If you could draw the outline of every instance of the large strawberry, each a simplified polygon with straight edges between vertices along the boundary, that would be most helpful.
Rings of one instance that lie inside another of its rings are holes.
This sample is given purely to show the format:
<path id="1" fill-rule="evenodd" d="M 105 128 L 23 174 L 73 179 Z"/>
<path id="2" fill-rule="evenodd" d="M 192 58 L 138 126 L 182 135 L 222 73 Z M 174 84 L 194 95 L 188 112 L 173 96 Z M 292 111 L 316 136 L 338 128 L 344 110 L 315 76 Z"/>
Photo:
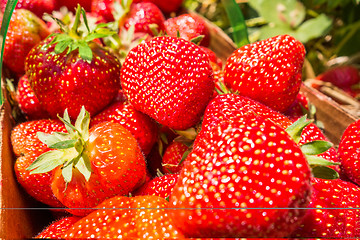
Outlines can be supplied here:
<path id="1" fill-rule="evenodd" d="M 81 217 L 75 216 L 71 216 L 67 217 L 64 217 L 53 222 L 37 235 L 35 238 L 42 239 L 62 239 L 63 236 L 65 232 L 73 226 L 77 221 L 81 219 Z"/>
<path id="2" fill-rule="evenodd" d="M 149 41 L 140 44 L 134 48 L 129 52 L 121 69 L 121 84 L 126 95 L 135 108 L 149 115 L 161 124 L 177 130 L 183 130 L 196 125 L 199 121 L 206 107 L 212 96 L 214 88 L 213 73 L 212 69 L 209 63 L 208 56 L 196 45 L 183 39 L 175 37 L 157 37 Z"/>
<path id="3" fill-rule="evenodd" d="M 25 66 L 24 62 L 27 55 L 32 48 L 48 36 L 50 33 L 44 21 L 42 20 L 29 10 L 23 9 L 16 9 L 13 14 L 9 26 L 8 32 L 6 36 L 6 42 L 4 50 L 4 54 L 3 59 L 4 65 L 17 75 L 20 76 L 25 73 Z"/>
<path id="4" fill-rule="evenodd" d="M 119 100 L 113 103 L 101 112 L 95 116 L 91 120 L 91 125 L 95 125 L 101 122 L 110 121 L 117 122 L 123 126 L 133 134 L 145 155 L 149 154 L 153 146 L 156 142 L 158 138 L 158 126 L 155 121 L 148 116 L 143 113 L 136 110 L 126 99 L 119 97 Z"/>
<path id="5" fill-rule="evenodd" d="M 91 211 L 91 209 L 85 209 L 94 207 L 106 199 L 116 195 L 126 195 L 144 183 L 146 174 L 146 165 L 145 160 L 136 140 L 131 133 L 118 123 L 110 122 L 101 123 L 88 128 L 90 119 L 89 114 L 83 107 L 74 125 L 71 124 L 67 111 L 61 119 L 66 126 L 68 132 L 65 134 L 52 134 L 38 133 L 40 140 L 47 144 L 52 150 L 41 155 L 27 168 L 34 175 L 41 173 L 52 171 L 51 189 L 58 200 L 68 207 L 68 211 L 77 215 L 83 215 Z"/>
<path id="6" fill-rule="evenodd" d="M 256 114 L 248 114 L 237 118 L 236 121 L 224 120 L 198 137 L 197 144 L 187 158 L 170 198 L 170 202 L 175 209 L 172 213 L 176 224 L 187 237 L 286 237 L 299 226 L 301 219 L 307 211 L 303 208 L 308 206 L 311 194 L 311 186 L 310 181 L 311 175 L 309 166 L 304 155 L 298 146 L 284 130 L 274 123 Z"/>
<path id="7" fill-rule="evenodd" d="M 360 120 L 357 120 L 349 125 L 345 130 L 342 135 L 338 150 L 339 156 L 341 163 L 342 170 L 346 176 L 354 182 L 359 185 L 360 183 L 360 167 L 359 163 L 360 155 L 359 151 L 360 145 L 360 137 L 359 133 L 360 127 Z"/>
<path id="8" fill-rule="evenodd" d="M 96 207 L 96 211 L 83 218 L 72 226 L 63 236 L 64 239 L 74 238 L 79 239 L 91 238 L 102 239 L 113 239 L 117 238 L 128 239 L 182 239 L 184 235 L 175 227 L 171 218 L 168 213 L 169 203 L 163 198 L 156 196 L 146 196 L 128 197 L 118 196 L 107 200 Z"/>
<path id="9" fill-rule="evenodd" d="M 81 13 L 85 14 L 84 10 L 78 7 L 75 23 L 69 31 L 57 34 L 43 41 L 31 50 L 26 58 L 25 65 L 30 84 L 41 104 L 49 113 L 54 118 L 63 113 L 67 108 L 71 118 L 75 120 L 83 105 L 92 116 L 100 111 L 113 100 L 120 88 L 120 64 L 117 58 L 108 51 L 100 46 L 92 39 L 107 36 L 113 32 L 101 27 L 97 27 L 86 35 L 78 30 Z M 66 25 L 61 28 L 67 29 Z"/>
<path id="10" fill-rule="evenodd" d="M 39 201 L 53 207 L 63 207 L 63 205 L 57 200 L 52 191 L 50 185 L 52 177 L 51 173 L 33 174 L 26 170 L 35 160 L 38 157 L 45 152 L 51 150 L 37 138 L 37 132 L 51 133 L 58 132 L 65 132 L 66 130 L 63 124 L 57 120 L 36 120 L 22 123 L 16 126 L 11 133 L 11 140 L 13 151 L 17 159 L 16 160 L 14 166 L 15 173 L 18 181 L 25 190 L 33 197 Z"/>
<path id="11" fill-rule="evenodd" d="M 247 96 L 260 102 L 278 111 L 285 111 L 294 101 L 300 89 L 302 78 L 302 70 L 305 54 L 305 49 L 302 43 L 289 35 L 280 35 L 274 37 L 250 44 L 244 46 L 234 51 L 227 61 L 224 70 L 224 82 L 228 87 L 242 95 Z"/>
<path id="12" fill-rule="evenodd" d="M 360 231 L 358 225 L 360 221 L 360 198 L 359 200 L 360 189 L 358 185 L 338 179 L 336 180 L 326 180 L 314 178 L 312 179 L 313 191 L 311 202 L 309 209 L 301 225 L 291 236 L 295 238 L 315 238 L 338 239 L 354 239 L 360 237 Z"/>
<path id="13" fill-rule="evenodd" d="M 56 5 L 56 0 L 18 0 L 15 9 L 26 9 L 32 12 L 38 16 L 39 18 L 43 18 L 44 13 L 49 13 L 50 15 L 54 9 L 55 11 Z M 0 8 L 4 13 L 8 0 L 0 0 Z"/>

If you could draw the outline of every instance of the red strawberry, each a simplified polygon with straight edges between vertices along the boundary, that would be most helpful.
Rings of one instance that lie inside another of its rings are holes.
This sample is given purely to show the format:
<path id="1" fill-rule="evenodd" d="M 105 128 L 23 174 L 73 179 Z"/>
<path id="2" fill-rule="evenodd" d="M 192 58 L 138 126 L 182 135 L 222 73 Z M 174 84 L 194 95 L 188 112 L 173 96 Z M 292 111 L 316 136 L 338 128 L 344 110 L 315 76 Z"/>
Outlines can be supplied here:
<path id="1" fill-rule="evenodd" d="M 151 2 L 158 6 L 164 13 L 169 14 L 173 12 L 176 12 L 181 9 L 181 6 L 183 2 L 183 0 L 166 0 L 168 1 L 160 0 L 135 0 L 132 2 Z"/>
<path id="2" fill-rule="evenodd" d="M 36 120 L 34 121 L 25 122 L 16 126 L 11 133 L 11 141 L 14 154 L 17 158 L 14 167 L 16 176 L 18 181 L 27 192 L 33 197 L 39 201 L 53 207 L 61 207 L 63 206 L 55 197 L 50 187 L 51 179 L 51 173 L 34 174 L 30 174 L 30 172 L 26 170 L 34 161 L 41 154 L 50 150 L 45 144 L 41 142 L 37 136 L 37 132 L 51 133 L 56 132 L 65 132 L 66 130 L 63 124 L 57 120 Z"/>
<path id="3" fill-rule="evenodd" d="M 57 8 L 63 7 L 63 6 L 67 7 L 68 10 L 75 12 L 78 5 L 79 3 L 86 11 L 90 11 L 91 9 L 91 5 L 93 0 L 78 0 L 74 1 L 70 0 L 56 0 L 57 2 Z"/>
<path id="4" fill-rule="evenodd" d="M 91 11 L 92 12 L 104 18 L 106 22 L 111 22 L 115 20 L 113 15 L 114 7 L 113 5 L 115 0 L 92 0 Z"/>
<path id="5" fill-rule="evenodd" d="M 165 198 L 169 198 L 176 183 L 178 179 L 179 175 L 180 174 L 168 174 L 160 176 L 154 178 L 150 181 L 146 183 L 141 187 L 134 193 L 135 196 L 152 195 L 153 195 Z"/>
<path id="6" fill-rule="evenodd" d="M 95 208 L 99 209 L 74 224 L 72 228 L 68 230 L 64 236 L 65 239 L 72 238 L 85 239 L 85 238 L 108 239 L 120 238 L 129 239 L 137 239 L 141 238 L 150 239 L 182 239 L 184 235 L 174 226 L 173 221 L 168 214 L 169 203 L 163 198 L 156 196 L 147 196 L 127 197 L 117 196 L 105 201 Z"/>
<path id="7" fill-rule="evenodd" d="M 307 97 L 301 92 L 299 92 L 295 100 L 289 107 L 285 112 L 284 110 L 284 115 L 285 115 L 291 119 L 296 119 L 301 117 L 309 112 L 309 106 Z"/>
<path id="8" fill-rule="evenodd" d="M 27 75 L 23 75 L 19 80 L 17 87 L 16 96 L 17 102 L 18 100 L 19 107 L 24 114 L 25 114 L 26 118 L 32 120 L 37 119 L 48 118 L 49 116 L 47 113 L 40 104 L 38 100 L 30 86 Z"/>
<path id="9" fill-rule="evenodd" d="M 4 50 L 4 54 L 3 59 L 4 65 L 17 75 L 20 76 L 25 73 L 25 67 L 24 62 L 27 55 L 31 49 L 50 34 L 50 33 L 44 21 L 28 10 L 24 9 L 18 9 L 13 12 L 6 37 L 6 42 Z"/>
<path id="10" fill-rule="evenodd" d="M 191 14 L 182 14 L 182 15 L 168 19 L 164 22 L 166 33 L 170 36 L 177 37 L 179 32 L 181 38 L 183 38 L 188 41 L 190 41 L 195 38 L 201 35 L 204 37 L 200 43 L 200 45 L 207 47 L 210 43 L 210 33 L 205 21 L 201 17 Z"/>
<path id="11" fill-rule="evenodd" d="M 25 61 L 26 73 L 28 75 L 30 84 L 41 104 L 52 117 L 56 118 L 58 114 L 62 114 L 67 108 L 71 118 L 75 119 L 83 105 L 92 116 L 100 111 L 113 100 L 120 88 L 120 64 L 117 58 L 105 49 L 99 46 L 96 42 L 91 40 L 93 37 L 106 36 L 112 32 L 106 29 L 99 28 L 86 37 L 77 35 L 74 39 L 70 36 L 78 33 L 78 24 L 74 24 L 69 34 L 63 33 L 43 41 L 31 50 Z M 79 7 L 75 18 L 80 20 L 80 14 L 85 11 Z"/>
<path id="12" fill-rule="evenodd" d="M 185 153 L 189 150 L 189 146 L 187 146 L 184 142 L 173 140 L 166 149 L 163 155 L 162 160 L 162 171 L 165 173 L 171 173 L 176 174 L 174 173 L 179 173 L 183 165 L 182 159 L 183 159 Z"/>
<path id="13" fill-rule="evenodd" d="M 201 136 L 193 150 L 185 161 L 177 183 L 174 188 L 170 200 L 172 207 L 179 208 L 172 212 L 175 223 L 187 237 L 285 237 L 299 226 L 301 219 L 306 212 L 303 208 L 308 206 L 311 194 L 310 170 L 305 157 L 298 146 L 284 130 L 272 122 L 257 115 L 246 115 L 238 118 L 234 121 L 223 121 Z"/>
<path id="14" fill-rule="evenodd" d="M 212 96 L 214 88 L 213 73 L 207 56 L 198 46 L 183 39 L 174 37 L 157 37 L 147 42 L 141 43 L 129 52 L 121 69 L 121 83 L 125 94 L 135 108 L 147 114 L 161 124 L 177 130 L 183 130 L 196 125 L 199 121 L 206 107 Z"/>
<path id="15" fill-rule="evenodd" d="M 359 185 L 360 183 L 360 169 L 359 162 L 360 156 L 359 152 L 360 144 L 360 137 L 359 133 L 360 127 L 360 120 L 357 120 L 349 125 L 345 130 L 341 138 L 338 149 L 339 156 L 341 163 L 342 170 L 347 177 L 354 182 Z"/>
<path id="16" fill-rule="evenodd" d="M 264 40 L 246 45 L 236 50 L 227 60 L 224 71 L 224 81 L 227 86 L 234 91 L 238 92 L 242 95 L 247 96 L 260 102 L 280 112 L 285 111 L 294 101 L 299 91 L 302 80 L 302 70 L 305 54 L 305 49 L 302 43 L 289 35 L 281 35 Z"/>
<path id="17" fill-rule="evenodd" d="M 54 9 L 55 11 L 56 4 L 56 0 L 18 0 L 15 9 L 26 9 L 30 11 L 36 15 L 40 18 L 42 18 L 45 12 L 51 14 Z M 8 0 L 0 0 L 0 8 L 3 13 L 4 11 Z"/>
<path id="18" fill-rule="evenodd" d="M 314 189 L 308 211 L 300 227 L 291 236 L 295 238 L 322 238 L 331 239 L 360 238 L 360 231 L 358 227 L 360 219 L 360 214 L 359 210 L 360 204 L 359 198 L 360 188 L 356 185 L 350 182 L 343 181 L 339 179 L 335 180 L 325 180 L 313 178 L 312 183 Z"/>
<path id="19" fill-rule="evenodd" d="M 54 135 L 38 134 L 42 141 L 54 149 L 43 154 L 28 168 L 34 174 L 52 171 L 51 189 L 58 200 L 68 207 L 68 211 L 77 215 L 83 215 L 91 211 L 91 209 L 84 209 L 94 207 L 106 199 L 116 195 L 126 195 L 143 184 L 145 180 L 146 172 L 146 165 L 144 157 L 136 141 L 132 134 L 118 123 L 110 122 L 101 123 L 88 129 L 90 119 L 88 114 L 83 107 L 74 127 L 70 122 L 69 116 L 65 113 L 62 120 L 66 125 L 68 133 L 61 135 Z"/>
<path id="20" fill-rule="evenodd" d="M 138 111 L 126 100 L 120 100 L 113 103 L 101 112 L 92 118 L 91 125 L 95 125 L 101 122 L 107 121 L 111 121 L 119 123 L 132 133 L 136 139 L 140 147 L 144 153 L 146 155 L 150 153 L 151 149 L 156 142 L 158 138 L 158 127 L 155 121 L 145 114 Z"/>
<path id="21" fill-rule="evenodd" d="M 65 232 L 73 226 L 77 221 L 81 219 L 81 217 L 75 216 L 71 216 L 69 217 L 65 217 L 58 220 L 52 223 L 34 238 L 43 239 L 62 239 Z"/>

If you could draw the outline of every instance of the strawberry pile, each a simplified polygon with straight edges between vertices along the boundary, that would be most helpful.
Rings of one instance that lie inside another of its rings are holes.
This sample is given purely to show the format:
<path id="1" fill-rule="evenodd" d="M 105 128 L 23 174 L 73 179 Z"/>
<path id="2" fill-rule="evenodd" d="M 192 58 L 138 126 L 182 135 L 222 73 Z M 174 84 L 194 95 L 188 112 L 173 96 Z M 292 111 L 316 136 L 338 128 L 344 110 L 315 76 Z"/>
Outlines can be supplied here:
<path id="1" fill-rule="evenodd" d="M 15 91 L 11 94 L 21 115 L 11 134 L 11 143 L 16 160 L 14 166 L 17 180 L 28 194 L 54 211 L 57 217 L 36 238 L 223 238 L 227 237 L 238 238 L 358 238 L 360 234 L 356 224 L 360 221 L 358 148 L 360 123 L 355 123 L 345 132 L 338 150 L 329 142 L 321 129 L 302 113 L 308 109 L 307 99 L 299 92 L 302 81 L 302 69 L 306 52 L 301 42 L 289 35 L 280 35 L 239 48 L 223 63 L 209 47 L 211 37 L 205 21 L 197 15 L 179 12 L 182 1 L 123 1 L 101 0 L 83 1 L 74 8 L 75 1 L 62 1 L 71 11 L 61 10 L 42 20 L 38 15 L 59 9 L 59 1 L 53 0 L 41 5 L 41 1 L 19 1 L 10 25 L 4 56 L 4 64 L 14 79 Z"/>

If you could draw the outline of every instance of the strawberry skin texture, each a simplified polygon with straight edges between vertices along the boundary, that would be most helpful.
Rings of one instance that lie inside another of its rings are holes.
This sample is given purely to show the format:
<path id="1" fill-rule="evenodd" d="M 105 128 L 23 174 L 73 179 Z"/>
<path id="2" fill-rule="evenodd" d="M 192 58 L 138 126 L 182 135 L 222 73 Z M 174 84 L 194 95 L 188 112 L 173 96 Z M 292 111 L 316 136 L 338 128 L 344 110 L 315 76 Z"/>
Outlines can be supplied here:
<path id="1" fill-rule="evenodd" d="M 171 195 L 170 202 L 173 208 L 179 208 L 172 212 L 175 223 L 187 237 L 286 237 L 299 226 L 301 218 L 306 214 L 305 210 L 290 208 L 304 208 L 308 206 L 311 194 L 311 186 L 310 181 L 311 173 L 305 157 L 298 146 L 284 130 L 270 121 L 257 115 L 248 115 L 243 117 L 239 117 L 234 121 L 224 121 L 213 127 L 211 132 L 202 135 L 197 144 L 186 159 L 178 180 Z"/>
<path id="2" fill-rule="evenodd" d="M 91 12 L 103 17 L 106 22 L 110 22 L 115 20 L 113 15 L 112 12 L 114 9 L 113 4 L 115 0 L 93 0 L 91 6 Z"/>
<path id="3" fill-rule="evenodd" d="M 90 128 L 89 136 L 89 140 L 86 145 L 85 154 L 89 159 L 92 171 L 90 179 L 87 182 L 77 169 L 73 169 L 73 176 L 71 181 L 67 185 L 62 175 L 62 169 L 59 167 L 53 170 L 54 177 L 51 186 L 55 196 L 67 207 L 69 212 L 75 215 L 85 215 L 93 210 L 81 208 L 92 208 L 99 204 L 106 199 L 118 195 L 126 195 L 143 184 L 145 180 L 146 172 L 146 166 L 145 159 L 137 142 L 130 132 L 118 123 L 110 122 L 102 122 Z"/>
<path id="4" fill-rule="evenodd" d="M 15 173 L 18 181 L 25 190 L 33 197 L 39 201 L 53 207 L 64 207 L 55 197 L 50 187 L 52 177 L 51 173 L 31 174 L 26 169 L 35 159 L 43 153 L 50 150 L 47 146 L 40 141 L 36 135 L 38 131 L 47 133 L 60 132 L 66 132 L 64 125 L 59 120 L 36 120 L 22 123 L 16 126 L 11 133 L 11 140 L 13 151 L 17 159 L 16 159 L 14 167 Z"/>
<path id="5" fill-rule="evenodd" d="M 74 225 L 77 221 L 81 219 L 81 217 L 75 216 L 71 216 L 69 217 L 65 217 L 58 220 L 52 223 L 34 238 L 41 239 L 63 239 L 63 237 L 64 233 Z"/>
<path id="6" fill-rule="evenodd" d="M 42 18 L 44 13 L 48 13 L 51 14 L 55 9 L 56 5 L 56 1 L 54 0 L 18 0 L 15 9 L 26 9 L 32 12 L 38 16 L 40 18 Z M 8 1 L 8 0 L 1 0 L 0 3 L 0 7 L 3 13 L 5 10 L 6 5 Z"/>
<path id="7" fill-rule="evenodd" d="M 179 31 L 180 37 L 186 39 L 184 40 L 190 41 L 194 38 L 203 35 L 204 37 L 200 43 L 201 46 L 208 47 L 210 43 L 210 33 L 208 28 L 204 20 L 197 16 L 189 14 L 182 14 L 182 15 L 168 19 L 164 22 L 166 33 L 170 36 L 176 37 Z"/>
<path id="8" fill-rule="evenodd" d="M 129 197 L 117 196 L 105 201 L 96 207 L 98 210 L 81 219 L 68 230 L 64 236 L 65 239 L 72 238 L 83 239 L 87 238 L 106 239 L 113 239 L 117 238 L 132 239 L 183 239 L 183 235 L 179 231 L 174 225 L 168 213 L 169 203 L 163 198 L 156 196 L 143 196 Z"/>
<path id="9" fill-rule="evenodd" d="M 137 109 L 147 114 L 161 124 L 177 130 L 184 130 L 198 123 L 208 103 L 211 99 L 214 89 L 213 72 L 206 54 L 197 46 L 181 38 L 169 37 L 158 37 L 146 42 L 142 43 L 138 45 L 129 52 L 121 69 L 121 84 L 125 94 L 133 106 Z"/>
<path id="10" fill-rule="evenodd" d="M 139 188 L 134 194 L 135 196 L 152 195 L 158 196 L 164 198 L 169 198 L 171 194 L 174 187 L 178 179 L 179 175 L 180 174 L 166 174 L 168 175 L 159 176 L 154 178 Z"/>
<path id="11" fill-rule="evenodd" d="M 108 107 L 98 114 L 91 119 L 91 125 L 95 125 L 101 122 L 107 121 L 111 121 L 116 122 L 120 124 L 130 131 L 136 139 L 141 149 L 145 155 L 149 154 L 152 148 L 157 140 L 158 136 L 158 127 L 156 122 L 144 113 L 138 111 L 126 100 L 120 100 L 113 103 Z"/>
<path id="12" fill-rule="evenodd" d="M 300 227 L 291 236 L 295 238 L 325 238 L 332 239 L 359 238 L 360 232 L 358 225 L 360 221 L 360 213 L 359 211 L 360 203 L 359 199 L 360 189 L 356 184 L 338 179 L 332 180 L 328 180 L 313 178 L 312 183 L 314 189 L 310 206 L 309 204 L 309 209 Z"/>
<path id="13" fill-rule="evenodd" d="M 90 64 L 80 57 L 77 50 L 66 55 L 66 53 L 54 54 L 54 45 L 45 47 L 51 39 L 47 39 L 32 49 L 26 59 L 25 65 L 30 84 L 41 104 L 53 118 L 57 118 L 57 114 L 62 115 L 65 109 L 67 109 L 71 118 L 75 120 L 83 105 L 90 114 L 94 115 L 100 111 L 113 100 L 120 88 L 120 64 L 116 57 L 115 57 L 95 43 L 90 44 L 93 54 L 93 58 Z"/>
<path id="14" fill-rule="evenodd" d="M 189 147 L 184 144 L 184 143 L 176 141 L 172 141 L 166 149 L 163 155 L 162 160 L 162 171 L 165 173 L 179 173 L 184 163 L 180 163 L 184 154 Z"/>
<path id="15" fill-rule="evenodd" d="M 305 54 L 305 49 L 302 43 L 287 34 L 274 37 L 250 44 L 244 46 L 234 51 L 227 61 L 224 70 L 224 81 L 227 86 L 234 91 L 237 91 L 241 95 L 247 96 L 260 102 L 280 112 L 285 111 L 294 101 L 300 89 L 302 78 L 302 70 Z"/>
<path id="16" fill-rule="evenodd" d="M 166 0 L 168 1 L 160 0 L 133 0 L 133 2 L 151 2 L 158 6 L 165 14 L 170 14 L 170 13 L 178 11 L 180 9 L 183 2 L 183 0 Z"/>
<path id="17" fill-rule="evenodd" d="M 30 120 L 41 119 L 49 118 L 49 116 L 45 110 L 44 110 L 31 87 L 27 76 L 23 75 L 19 80 L 17 87 L 16 96 L 16 98 L 18 102 L 19 107 L 24 114 L 26 118 Z"/>
<path id="18" fill-rule="evenodd" d="M 354 182 L 359 185 L 360 183 L 360 167 L 359 163 L 360 155 L 359 153 L 360 143 L 359 131 L 360 127 L 360 121 L 358 120 L 349 125 L 345 130 L 341 138 L 338 149 L 339 156 L 341 163 L 341 167 L 343 172 L 348 178 Z"/>
<path id="19" fill-rule="evenodd" d="M 3 60 L 5 65 L 13 72 L 18 76 L 22 76 L 25 72 L 25 59 L 30 50 L 36 45 L 49 35 L 50 33 L 44 21 L 28 10 L 24 9 L 16 9 L 11 18 L 8 30 L 6 37 L 6 44 L 5 44 Z"/>

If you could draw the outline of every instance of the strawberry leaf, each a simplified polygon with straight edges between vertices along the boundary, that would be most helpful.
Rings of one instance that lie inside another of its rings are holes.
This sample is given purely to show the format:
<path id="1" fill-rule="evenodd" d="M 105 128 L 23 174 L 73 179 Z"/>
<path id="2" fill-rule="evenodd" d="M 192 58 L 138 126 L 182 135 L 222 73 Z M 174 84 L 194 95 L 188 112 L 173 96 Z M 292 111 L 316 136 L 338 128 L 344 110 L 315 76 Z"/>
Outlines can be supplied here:
<path id="1" fill-rule="evenodd" d="M 64 168 L 62 170 L 62 175 L 66 183 L 67 183 L 71 182 L 72 178 L 73 165 L 71 164 L 64 166 Z"/>
<path id="2" fill-rule="evenodd" d="M 85 177 L 86 181 L 89 181 L 91 174 L 91 168 L 90 161 L 88 160 L 86 160 L 82 157 L 81 156 L 75 166 L 84 177 Z"/>
<path id="3" fill-rule="evenodd" d="M 31 171 L 31 175 L 32 174 L 44 173 L 50 171 L 64 163 L 63 162 L 62 159 L 63 159 L 63 155 L 64 155 L 62 151 L 55 150 L 53 151 L 49 151 L 42 154 L 25 170 L 27 170 Z"/>
<path id="4" fill-rule="evenodd" d="M 299 143 L 303 129 L 311 123 L 313 122 L 311 120 L 307 120 L 307 115 L 304 115 L 304 116 L 300 118 L 286 129 L 286 131 L 293 139 L 296 143 Z"/>
<path id="5" fill-rule="evenodd" d="M 318 140 L 313 141 L 302 145 L 300 147 L 302 151 L 305 155 L 317 155 L 325 152 L 332 147 L 332 144 L 330 142 L 326 141 Z"/>
<path id="6" fill-rule="evenodd" d="M 313 176 L 317 178 L 333 180 L 334 179 L 338 179 L 339 177 L 339 176 L 338 172 L 333 169 L 327 167 L 321 166 L 317 166 L 313 168 L 312 167 L 312 172 Z"/>
<path id="7" fill-rule="evenodd" d="M 77 140 L 71 139 L 72 140 L 67 140 L 59 142 L 56 143 L 49 146 L 49 148 L 54 149 L 66 149 L 74 147 L 76 142 L 77 142 Z"/>
<path id="8" fill-rule="evenodd" d="M 310 155 L 306 155 L 307 160 L 310 166 L 314 167 L 315 166 L 331 166 L 340 165 L 340 163 L 332 162 L 325 159 L 324 158 Z"/>

